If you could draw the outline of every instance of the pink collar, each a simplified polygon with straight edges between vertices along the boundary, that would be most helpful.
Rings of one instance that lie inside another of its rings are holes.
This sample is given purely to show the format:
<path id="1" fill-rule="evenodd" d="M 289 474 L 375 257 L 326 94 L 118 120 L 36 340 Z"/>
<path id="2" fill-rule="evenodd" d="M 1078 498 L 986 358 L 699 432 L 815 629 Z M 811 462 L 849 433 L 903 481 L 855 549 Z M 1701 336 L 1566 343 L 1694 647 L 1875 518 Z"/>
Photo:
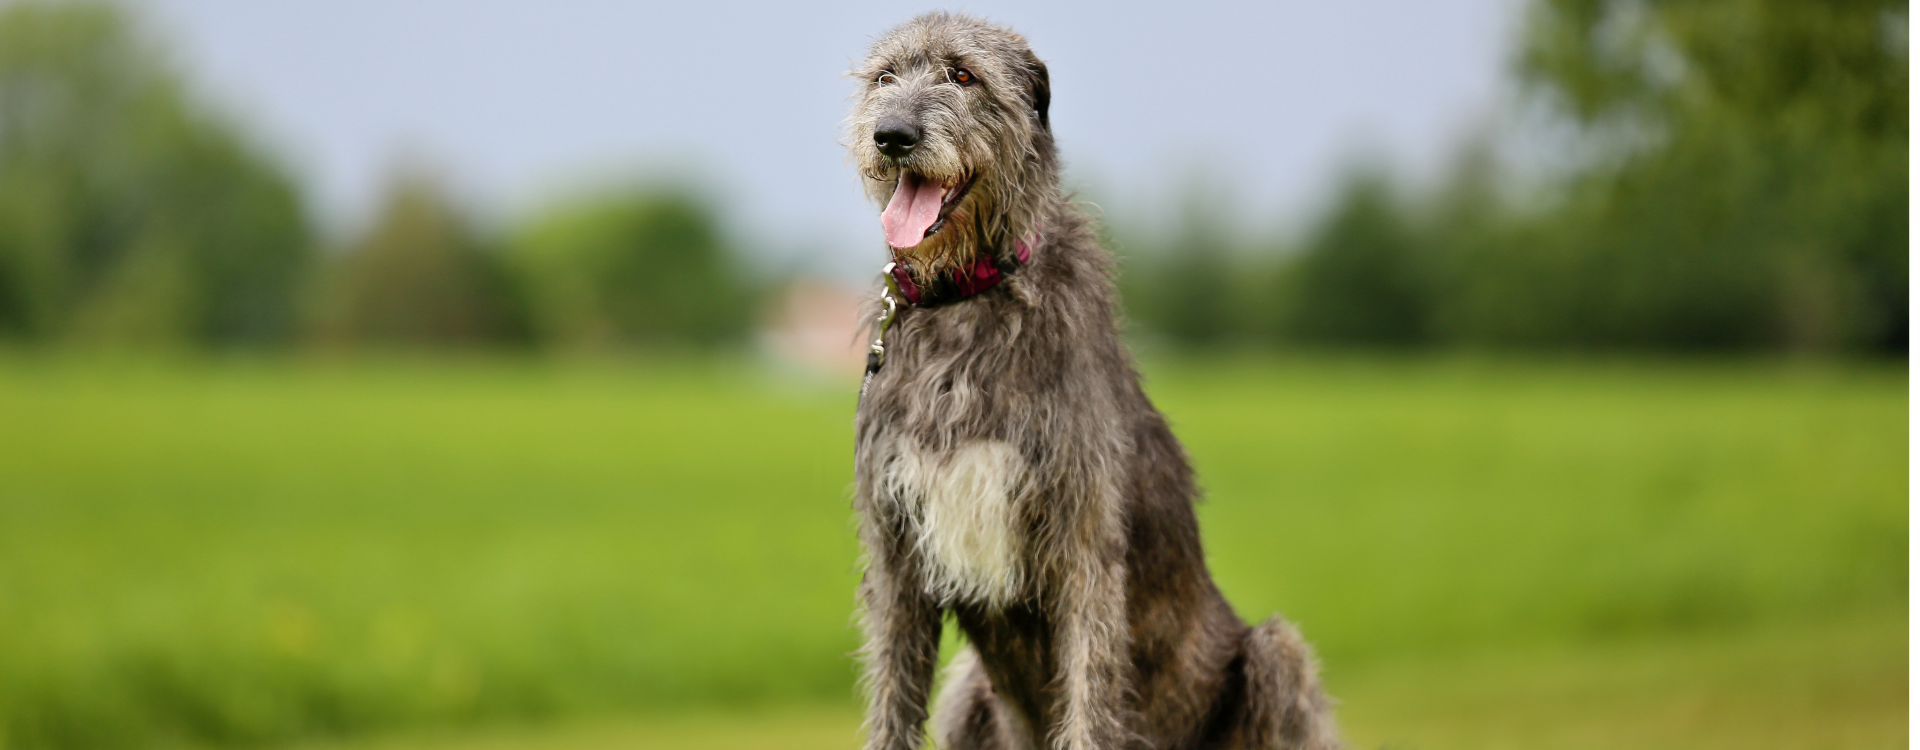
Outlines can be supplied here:
<path id="1" fill-rule="evenodd" d="M 1004 274 L 990 254 L 980 254 L 969 269 L 952 271 L 950 275 L 938 278 L 924 290 L 915 283 L 905 261 L 897 260 L 889 266 L 890 276 L 908 305 L 933 305 L 972 297 L 993 287 L 1002 281 Z M 1030 260 L 1031 250 L 1027 240 L 1016 240 L 1016 265 L 1023 265 Z"/>
<path id="2" fill-rule="evenodd" d="M 931 289 L 925 290 L 916 285 L 904 261 L 897 260 L 888 264 L 883 271 L 888 289 L 881 297 L 882 311 L 875 323 L 876 336 L 870 347 L 861 392 L 863 396 L 872 377 L 883 365 L 886 355 L 885 337 L 899 310 L 901 299 L 909 306 L 934 305 L 968 298 L 995 287 L 1007 273 L 1028 262 L 1031 254 L 1029 242 L 1024 238 L 1016 241 L 1014 259 L 1004 273 L 989 254 L 978 255 L 970 268 L 935 279 Z M 1037 242 L 1037 228 L 1034 237 Z"/>

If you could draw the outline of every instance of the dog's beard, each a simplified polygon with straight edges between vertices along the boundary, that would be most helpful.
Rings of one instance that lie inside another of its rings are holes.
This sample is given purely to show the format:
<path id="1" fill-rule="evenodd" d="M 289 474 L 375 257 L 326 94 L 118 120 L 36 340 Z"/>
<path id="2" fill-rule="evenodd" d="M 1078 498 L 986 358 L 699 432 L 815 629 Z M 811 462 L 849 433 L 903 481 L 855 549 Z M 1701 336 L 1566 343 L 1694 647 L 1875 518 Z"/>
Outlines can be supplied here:
<path id="1" fill-rule="evenodd" d="M 893 249 L 896 258 L 906 261 L 911 268 L 916 284 L 925 285 L 931 283 L 933 279 L 971 268 L 981 245 L 977 224 L 974 220 L 977 198 L 968 196 L 948 214 L 939 230 L 913 247 Z"/>
<path id="2" fill-rule="evenodd" d="M 991 176 L 978 174 L 954 161 L 936 168 L 940 173 L 960 175 L 955 177 L 928 177 L 908 165 L 894 167 L 890 178 L 895 184 L 881 218 L 893 256 L 910 267 L 915 283 L 924 286 L 933 284 L 935 279 L 952 276 L 954 272 L 971 272 L 983 245 L 979 218 L 992 209 L 992 201 L 986 184 Z M 942 205 L 938 217 L 913 210 L 928 208 L 926 201 L 934 196 L 929 193 L 929 182 L 945 186 L 946 193 L 957 197 L 957 202 Z"/>

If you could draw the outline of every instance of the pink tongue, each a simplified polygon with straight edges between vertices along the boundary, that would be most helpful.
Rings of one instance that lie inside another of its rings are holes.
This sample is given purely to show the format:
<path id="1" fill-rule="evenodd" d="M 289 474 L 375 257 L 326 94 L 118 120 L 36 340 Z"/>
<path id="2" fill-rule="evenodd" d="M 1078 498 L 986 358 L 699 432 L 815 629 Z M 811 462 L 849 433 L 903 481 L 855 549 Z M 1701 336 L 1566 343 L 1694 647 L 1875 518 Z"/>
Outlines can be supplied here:
<path id="1" fill-rule="evenodd" d="M 938 219 L 944 193 L 943 186 L 903 170 L 898 186 L 882 214 L 881 219 L 889 246 L 902 249 L 916 246 L 922 241 L 926 232 Z"/>

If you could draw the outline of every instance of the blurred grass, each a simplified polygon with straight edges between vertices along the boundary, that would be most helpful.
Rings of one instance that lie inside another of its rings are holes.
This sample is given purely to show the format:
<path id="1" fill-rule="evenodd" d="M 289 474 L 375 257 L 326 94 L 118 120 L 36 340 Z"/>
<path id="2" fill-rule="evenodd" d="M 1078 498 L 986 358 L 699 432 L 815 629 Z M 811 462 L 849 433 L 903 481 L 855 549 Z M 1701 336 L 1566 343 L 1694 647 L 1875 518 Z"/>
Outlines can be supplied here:
<path id="1" fill-rule="evenodd" d="M 1668 750 L 1790 750 L 1907 747 L 1907 630 L 1904 612 L 1885 612 L 1865 617 L 1725 633 L 1698 633 L 1619 642 L 1527 648 L 1382 662 L 1353 674 L 1333 675 L 1329 685 L 1344 702 L 1339 716 L 1351 747 L 1435 750 L 1520 750 L 1526 748 Z"/>
<path id="2" fill-rule="evenodd" d="M 852 717 L 849 619 L 856 554 L 849 517 L 851 387 L 788 386 L 736 361 L 682 361 L 641 366 L 486 361 L 310 363 L 76 361 L 12 355 L 0 365 L 0 732 L 0 747 L 115 747 L 142 744 L 267 742 L 391 729 L 639 712 L 801 710 L 790 719 L 741 719 L 781 742 L 710 737 L 686 722 L 575 730 L 577 747 L 680 735 L 667 746 L 809 745 Z M 1647 706 L 1700 705 L 1705 727 L 1800 722 L 1775 747 L 1873 747 L 1877 740 L 1792 743 L 1842 725 L 1883 740 L 1892 710 L 1904 726 L 1907 441 L 1905 368 L 1783 362 L 1232 359 L 1168 361 L 1150 369 L 1149 388 L 1191 450 L 1210 495 L 1201 514 L 1217 578 L 1248 619 L 1284 609 L 1320 647 L 1358 746 L 1477 747 L 1489 730 L 1521 747 L 1690 747 L 1687 722 Z"/>
<path id="3" fill-rule="evenodd" d="M 1907 746 L 1905 618 L 1894 615 L 1704 638 L 1680 637 L 1572 648 L 1535 649 L 1439 659 L 1414 657 L 1333 675 L 1329 686 L 1344 701 L 1339 718 L 1348 747 L 1435 750 L 1519 750 L 1524 748 L 1670 750 L 1790 750 L 1896 748 Z M 858 747 L 858 713 L 849 707 L 757 712 L 698 711 L 679 716 L 587 721 L 544 727 L 416 732 L 365 740 L 331 741 L 299 746 L 301 750 L 606 750 L 617 748 L 704 750 L 777 747 L 787 750 L 829 750 Z"/>

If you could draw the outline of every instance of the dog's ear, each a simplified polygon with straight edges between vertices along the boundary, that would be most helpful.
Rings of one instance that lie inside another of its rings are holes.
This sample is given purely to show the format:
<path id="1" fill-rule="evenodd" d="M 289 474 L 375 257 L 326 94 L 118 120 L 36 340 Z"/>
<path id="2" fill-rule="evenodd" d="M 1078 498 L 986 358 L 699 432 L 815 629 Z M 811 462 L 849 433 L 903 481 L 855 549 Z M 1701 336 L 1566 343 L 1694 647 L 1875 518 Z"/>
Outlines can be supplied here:
<path id="1" fill-rule="evenodd" d="M 1035 113 L 1042 128 L 1050 133 L 1050 127 L 1048 111 L 1050 102 L 1050 80 L 1047 66 L 1029 51 L 1025 62 L 1029 78 L 1031 102 Z"/>

